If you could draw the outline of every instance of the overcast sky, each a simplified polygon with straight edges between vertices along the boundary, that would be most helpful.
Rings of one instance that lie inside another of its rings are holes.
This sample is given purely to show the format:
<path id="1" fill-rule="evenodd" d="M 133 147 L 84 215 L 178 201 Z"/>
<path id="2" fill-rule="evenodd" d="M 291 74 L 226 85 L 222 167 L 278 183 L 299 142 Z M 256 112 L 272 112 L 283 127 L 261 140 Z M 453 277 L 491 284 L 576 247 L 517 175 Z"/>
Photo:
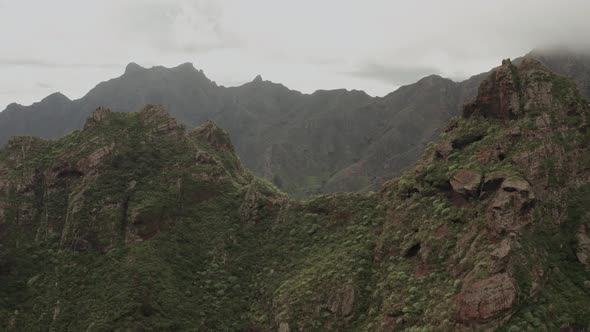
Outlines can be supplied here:
<path id="1" fill-rule="evenodd" d="M 498 64 L 502 58 L 520 56 L 534 48 L 557 44 L 586 47 L 590 39 L 590 0 L 497 0 L 493 1 L 453 0 L 441 1 L 347 0 L 93 0 L 0 0 L 0 110 L 13 101 L 27 105 L 59 90 L 72 99 L 80 98 L 99 82 L 121 75 L 126 64 L 132 61 L 147 67 L 155 65 L 173 66 L 190 61 L 216 83 L 228 86 L 242 84 L 260 74 L 265 78 L 304 92 L 335 88 L 362 89 L 373 95 L 383 95 L 406 83 L 411 83 L 423 76 L 434 73 L 458 80 L 489 69 Z"/>

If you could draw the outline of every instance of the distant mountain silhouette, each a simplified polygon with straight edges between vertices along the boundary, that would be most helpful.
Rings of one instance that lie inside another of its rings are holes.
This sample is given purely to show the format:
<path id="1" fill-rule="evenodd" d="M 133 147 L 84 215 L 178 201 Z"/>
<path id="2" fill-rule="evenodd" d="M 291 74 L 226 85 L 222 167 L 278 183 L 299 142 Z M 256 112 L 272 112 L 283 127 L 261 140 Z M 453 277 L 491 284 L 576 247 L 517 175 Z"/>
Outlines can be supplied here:
<path id="1" fill-rule="evenodd" d="M 222 87 L 209 79 L 189 62 L 172 68 L 158 66 L 148 69 L 130 62 L 122 76 L 99 84 L 80 99 L 72 101 L 57 92 L 30 106 L 11 104 L 0 115 L 0 144 L 4 143 L 12 136 L 27 135 L 49 138 L 57 138 L 82 127 L 86 118 L 99 106 L 107 107 L 116 112 L 128 112 L 137 111 L 146 104 L 161 104 L 182 123 L 190 127 L 200 125 L 210 118 L 230 133 L 238 154 L 247 167 L 272 181 L 282 189 L 299 198 L 314 193 L 370 189 L 414 163 L 423 151 L 427 142 L 434 139 L 448 120 L 459 113 L 463 103 L 475 97 L 479 85 L 486 75 L 476 75 L 462 82 L 455 82 L 435 75 L 431 75 L 382 97 L 372 97 L 361 91 L 335 90 L 319 90 L 312 94 L 304 94 L 258 76 L 253 81 L 237 87 Z M 577 83 L 582 94 L 590 98 L 590 56 L 569 52 L 548 52 L 532 51 L 531 55 L 559 74 L 569 77 Z"/>

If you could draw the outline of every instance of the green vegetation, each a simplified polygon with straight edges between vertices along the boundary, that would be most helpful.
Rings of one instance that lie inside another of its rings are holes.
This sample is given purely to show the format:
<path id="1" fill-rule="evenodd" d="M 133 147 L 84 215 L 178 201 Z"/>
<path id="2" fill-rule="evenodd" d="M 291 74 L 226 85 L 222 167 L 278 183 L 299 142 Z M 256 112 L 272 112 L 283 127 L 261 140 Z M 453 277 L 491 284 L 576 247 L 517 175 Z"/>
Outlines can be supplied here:
<path id="1" fill-rule="evenodd" d="M 586 208 L 590 202 L 587 141 L 583 139 L 589 118 L 586 103 L 567 104 L 550 96 L 519 94 L 525 105 L 538 105 L 509 120 L 481 112 L 458 120 L 427 152 L 417 166 L 385 184 L 378 193 L 316 195 L 303 201 L 290 199 L 271 183 L 252 174 L 242 166 L 226 133 L 211 122 L 188 133 L 159 107 L 149 106 L 138 114 L 115 114 L 100 109 L 89 119 L 85 129 L 55 141 L 14 138 L 0 154 L 0 329 L 8 331 L 233 331 L 263 330 L 346 331 L 496 329 L 511 331 L 589 327 L 590 269 L 583 264 L 590 221 Z M 509 67 L 519 90 L 535 90 L 552 79 L 534 79 L 542 69 L 533 65 L 532 71 Z M 352 179 L 366 184 L 364 177 Z"/>

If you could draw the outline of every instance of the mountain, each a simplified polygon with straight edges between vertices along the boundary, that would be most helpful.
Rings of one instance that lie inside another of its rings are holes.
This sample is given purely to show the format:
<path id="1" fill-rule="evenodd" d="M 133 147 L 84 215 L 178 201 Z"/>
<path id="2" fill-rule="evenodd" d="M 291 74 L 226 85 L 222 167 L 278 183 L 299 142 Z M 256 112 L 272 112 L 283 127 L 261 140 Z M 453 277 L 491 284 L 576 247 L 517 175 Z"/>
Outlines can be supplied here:
<path id="1" fill-rule="evenodd" d="M 590 55 L 586 52 L 579 52 L 560 49 L 550 49 L 546 50 L 534 50 L 527 55 L 537 59 L 554 72 L 558 74 L 569 78 L 576 83 L 581 94 L 587 98 L 590 98 L 590 76 L 587 75 L 590 71 Z"/>
<path id="2" fill-rule="evenodd" d="M 303 94 L 276 83 L 266 81 L 259 76 L 242 86 L 226 88 L 211 81 L 203 73 L 187 63 L 174 68 L 155 67 L 147 69 L 131 62 L 121 77 L 101 83 L 80 99 L 71 101 L 61 94 L 54 94 L 40 102 L 27 107 L 13 104 L 0 114 L 0 143 L 4 143 L 11 137 L 17 135 L 31 135 L 43 138 L 57 138 L 82 127 L 86 118 L 98 107 L 103 106 L 117 112 L 133 112 L 148 104 L 162 104 L 181 123 L 193 128 L 210 119 L 228 131 L 244 164 L 256 174 L 263 176 L 294 197 L 304 197 L 316 193 L 375 189 L 379 184 L 412 165 L 422 153 L 427 143 L 439 135 L 441 127 L 460 112 L 463 103 L 474 98 L 479 84 L 488 73 L 480 74 L 462 82 L 455 82 L 433 75 L 399 89 L 381 98 L 371 97 L 361 91 L 334 90 Z M 533 51 L 531 55 L 559 74 L 572 78 L 578 85 L 583 95 L 589 98 L 590 56 L 569 52 Z"/>
<path id="3" fill-rule="evenodd" d="M 7 331 L 65 330 L 80 331 L 372 331 L 427 330 L 576 331 L 590 328 L 590 220 L 586 209 L 590 201 L 590 107 L 570 80 L 554 74 L 529 56 L 515 65 L 508 60 L 485 77 L 473 102 L 466 104 L 460 116 L 451 121 L 436 143 L 430 143 L 418 163 L 400 177 L 385 183 L 378 193 L 343 193 L 315 196 L 303 201 L 290 199 L 270 183 L 253 175 L 241 165 L 227 133 L 211 121 L 189 131 L 158 106 L 147 106 L 138 113 L 116 113 L 102 107 L 91 114 L 81 130 L 52 141 L 28 137 L 12 138 L 0 152 L 0 329 Z M 441 78 L 431 77 L 420 84 L 433 84 Z"/>

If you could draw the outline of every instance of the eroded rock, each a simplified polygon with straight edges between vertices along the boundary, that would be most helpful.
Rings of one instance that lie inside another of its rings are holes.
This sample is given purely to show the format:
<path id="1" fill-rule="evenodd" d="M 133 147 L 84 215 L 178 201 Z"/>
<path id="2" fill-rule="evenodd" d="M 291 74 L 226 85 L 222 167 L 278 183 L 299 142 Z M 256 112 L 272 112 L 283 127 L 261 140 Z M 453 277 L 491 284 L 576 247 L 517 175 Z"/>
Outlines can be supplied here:
<path id="1" fill-rule="evenodd" d="M 477 97 L 474 102 L 466 104 L 463 111 L 463 117 L 469 117 L 476 114 L 486 117 L 505 119 L 511 118 L 520 113 L 520 108 L 519 97 L 515 80 L 515 68 L 509 60 L 504 60 L 501 67 L 497 68 L 487 79 L 483 81 L 479 88 Z"/>
<path id="2" fill-rule="evenodd" d="M 500 187 L 496 192 L 488 208 L 487 213 L 488 225 L 495 233 L 500 234 L 511 232 L 515 232 L 531 221 L 529 213 L 535 198 L 530 185 L 527 181 L 522 179 L 508 178 L 503 181 Z"/>
<path id="3" fill-rule="evenodd" d="M 91 115 L 86 121 L 84 126 L 84 130 L 89 130 L 96 127 L 99 123 L 105 122 L 108 119 L 112 112 L 110 109 L 102 107 L 98 107 Z"/>
<path id="4" fill-rule="evenodd" d="M 182 128 L 170 114 L 160 105 L 148 105 L 139 112 L 139 118 L 141 123 L 147 127 L 151 128 L 151 132 L 162 135 L 177 135 L 179 136 L 183 134 Z"/>
<path id="5" fill-rule="evenodd" d="M 500 273 L 483 280 L 478 281 L 466 286 L 456 298 L 457 308 L 457 320 L 463 323 L 475 322 L 480 323 L 486 322 L 496 317 L 502 313 L 512 308 L 516 301 L 516 287 L 512 278 L 506 273 Z"/>
<path id="6" fill-rule="evenodd" d="M 80 171 L 86 174 L 95 172 L 98 168 L 100 164 L 104 162 L 105 159 L 113 153 L 115 145 L 113 142 L 112 144 L 105 146 L 100 147 L 78 162 L 77 164 Z"/>
<path id="7" fill-rule="evenodd" d="M 469 197 L 474 197 L 478 195 L 482 177 L 480 173 L 472 170 L 464 169 L 459 171 L 454 175 L 450 181 L 452 187 L 455 192 L 464 196 Z"/>
<path id="8" fill-rule="evenodd" d="M 195 157 L 195 161 L 199 164 L 212 165 L 218 164 L 215 158 L 210 154 L 204 151 L 198 151 Z"/>
<path id="9" fill-rule="evenodd" d="M 213 121 L 208 121 L 199 127 L 195 128 L 190 134 L 190 136 L 199 140 L 206 142 L 211 146 L 219 150 L 232 151 L 233 153 L 234 149 L 232 144 L 228 133 L 224 130 L 218 127 Z"/>

